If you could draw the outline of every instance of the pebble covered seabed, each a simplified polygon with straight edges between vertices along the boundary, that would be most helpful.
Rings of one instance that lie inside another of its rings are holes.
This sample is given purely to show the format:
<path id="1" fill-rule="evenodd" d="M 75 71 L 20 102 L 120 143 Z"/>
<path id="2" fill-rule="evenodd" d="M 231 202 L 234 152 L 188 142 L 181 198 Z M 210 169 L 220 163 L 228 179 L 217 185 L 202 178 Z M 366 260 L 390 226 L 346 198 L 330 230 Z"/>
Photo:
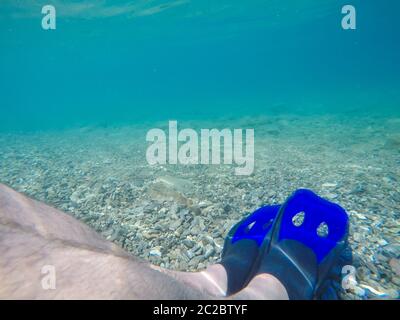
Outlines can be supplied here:
<path id="1" fill-rule="evenodd" d="M 66 212 L 84 222 L 134 255 L 166 268 L 185 271 L 200 270 L 219 260 L 225 236 L 233 224 L 262 205 L 282 203 L 297 188 L 310 188 L 327 199 L 337 202 L 347 210 L 351 220 L 349 241 L 352 248 L 358 283 L 352 290 L 337 289 L 342 299 L 398 298 L 400 286 L 400 118 L 380 117 L 310 116 L 286 116 L 279 116 L 188 122 L 178 122 L 179 128 L 255 128 L 255 170 L 251 176 L 235 176 L 234 171 L 235 165 L 182 165 L 148 166 L 145 155 L 148 144 L 145 139 L 147 130 L 157 127 L 167 128 L 168 122 L 115 127 L 85 127 L 60 131 L 29 133 L 0 133 L 0 182 Z"/>

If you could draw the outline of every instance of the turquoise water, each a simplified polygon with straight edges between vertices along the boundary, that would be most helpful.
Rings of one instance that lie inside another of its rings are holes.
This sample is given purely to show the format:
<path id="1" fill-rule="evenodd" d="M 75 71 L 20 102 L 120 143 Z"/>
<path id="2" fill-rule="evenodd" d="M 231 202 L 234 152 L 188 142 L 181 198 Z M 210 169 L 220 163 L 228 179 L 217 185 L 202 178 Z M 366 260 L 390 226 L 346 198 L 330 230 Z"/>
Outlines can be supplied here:
<path id="1" fill-rule="evenodd" d="M 350 1 L 357 11 L 357 30 L 345 30 L 341 29 L 341 8 L 349 1 L 236 1 L 188 1 L 184 0 L 158 1 L 6 1 L 0 3 L 0 128 L 4 131 L 40 130 L 92 125 L 106 126 L 164 119 L 190 119 L 248 115 L 296 113 L 300 114 L 347 113 L 351 116 L 368 113 L 391 115 L 399 115 L 400 57 L 399 31 L 400 27 L 400 3 L 394 0 Z M 57 29 L 45 31 L 41 27 L 41 6 L 53 3 L 57 11 Z"/>

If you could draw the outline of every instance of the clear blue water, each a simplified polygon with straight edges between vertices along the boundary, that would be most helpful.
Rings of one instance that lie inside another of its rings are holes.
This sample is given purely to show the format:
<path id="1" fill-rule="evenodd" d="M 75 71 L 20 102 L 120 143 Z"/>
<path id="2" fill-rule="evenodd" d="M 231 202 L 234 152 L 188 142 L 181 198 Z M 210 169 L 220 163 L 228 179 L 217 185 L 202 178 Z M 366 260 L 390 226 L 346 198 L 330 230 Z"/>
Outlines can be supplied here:
<path id="1" fill-rule="evenodd" d="M 232 0 L 212 1 L 208 0 L 134 1 L 19 1 L 3 0 L 0 5 L 0 128 L 5 131 L 38 130 L 90 125 L 112 125 L 164 119 L 189 119 L 260 114 L 294 113 L 309 114 L 345 112 L 352 116 L 365 113 L 397 115 L 399 111 L 400 61 L 400 2 L 393 0 L 378 0 L 350 1 L 357 8 L 357 30 L 342 30 L 341 25 L 341 7 L 349 1 L 298 1 Z M 50 2 L 55 5 L 57 12 L 57 30 L 46 31 L 41 28 L 41 6 Z"/>

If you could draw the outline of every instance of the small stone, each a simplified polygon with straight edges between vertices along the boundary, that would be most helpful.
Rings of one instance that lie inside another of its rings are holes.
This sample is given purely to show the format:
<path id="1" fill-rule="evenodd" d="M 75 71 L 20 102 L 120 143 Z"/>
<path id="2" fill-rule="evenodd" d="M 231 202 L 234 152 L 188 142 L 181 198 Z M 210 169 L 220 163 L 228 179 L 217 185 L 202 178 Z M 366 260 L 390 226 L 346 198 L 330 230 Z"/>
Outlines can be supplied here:
<path id="1" fill-rule="evenodd" d="M 150 256 L 152 256 L 161 257 L 161 253 L 159 249 L 160 248 L 154 248 L 149 252 Z"/>
<path id="2" fill-rule="evenodd" d="M 79 193 L 80 192 L 76 191 L 75 192 L 74 191 L 70 197 L 70 200 L 74 203 L 78 204 L 80 201 L 79 197 Z"/>
<path id="3" fill-rule="evenodd" d="M 193 205 L 195 206 L 191 206 L 187 209 L 191 210 L 189 211 L 193 213 L 196 215 L 200 215 L 201 213 L 201 209 L 197 206 Z"/>
<path id="4" fill-rule="evenodd" d="M 365 192 L 366 190 L 364 186 L 362 185 L 358 185 L 349 193 L 352 194 L 360 194 Z"/>
<path id="5" fill-rule="evenodd" d="M 182 223 L 182 220 L 179 219 L 174 222 L 172 223 L 171 224 L 169 228 L 172 232 L 173 231 L 179 228 Z"/>
<path id="6" fill-rule="evenodd" d="M 398 290 L 393 289 L 389 289 L 388 291 L 387 289 L 387 293 L 391 299 L 398 299 L 400 297 L 399 292 Z"/>
<path id="7" fill-rule="evenodd" d="M 211 203 L 206 201 L 201 201 L 200 203 L 199 201 L 198 207 L 203 209 L 204 208 L 205 208 L 211 205 Z"/>
<path id="8" fill-rule="evenodd" d="M 353 236 L 353 240 L 356 242 L 361 242 L 363 237 L 362 236 L 360 233 L 354 233 Z"/>
<path id="9" fill-rule="evenodd" d="M 196 227 L 193 227 L 189 229 L 188 230 L 190 234 L 194 236 L 198 236 L 201 232 L 202 231 L 198 228 L 200 227 L 195 226 Z"/>
<path id="10" fill-rule="evenodd" d="M 334 193 L 327 193 L 326 196 L 327 198 L 331 199 L 335 200 L 334 199 L 338 198 L 338 194 Z"/>
<path id="11" fill-rule="evenodd" d="M 188 227 L 188 229 L 184 229 L 182 233 L 181 234 L 182 237 L 185 237 L 189 235 L 190 233 L 191 235 L 191 231 Z"/>
<path id="12" fill-rule="evenodd" d="M 198 269 L 205 269 L 206 267 L 204 263 L 199 263 L 198 265 Z"/>
<path id="13" fill-rule="evenodd" d="M 398 191 L 396 194 L 395 192 L 392 196 L 392 199 L 398 203 L 400 202 L 400 194 Z"/>
<path id="14" fill-rule="evenodd" d="M 113 232 L 110 238 L 109 239 L 110 241 L 114 241 L 120 236 L 122 229 L 120 227 L 116 227 L 113 231 Z"/>
<path id="15" fill-rule="evenodd" d="M 206 243 L 210 244 L 210 245 L 214 246 L 214 239 L 207 234 L 204 234 L 201 239 Z"/>
<path id="16" fill-rule="evenodd" d="M 191 250 L 197 255 L 201 255 L 203 251 L 203 247 L 199 244 L 198 244 Z"/>
<path id="17" fill-rule="evenodd" d="M 184 239 L 183 242 L 184 245 L 190 249 L 191 248 L 193 248 L 194 244 L 194 242 L 188 239 Z"/>
<path id="18" fill-rule="evenodd" d="M 207 259 L 210 257 L 215 254 L 215 250 L 212 246 L 208 246 L 206 251 L 204 255 L 204 258 Z"/>
<path id="19" fill-rule="evenodd" d="M 392 258 L 389 263 L 390 267 L 391 267 L 393 272 L 398 276 L 400 276 L 400 260 Z"/>
<path id="20" fill-rule="evenodd" d="M 365 215 L 357 213 L 354 214 L 358 219 L 363 220 L 367 220 L 367 217 Z"/>
<path id="21" fill-rule="evenodd" d="M 337 186 L 337 184 L 335 183 L 324 183 L 323 182 L 322 187 L 327 188 L 333 188 Z"/>
<path id="22" fill-rule="evenodd" d="M 188 266 L 187 262 L 183 261 L 180 261 L 179 264 L 179 269 L 184 271 L 188 270 Z"/>
<path id="23" fill-rule="evenodd" d="M 197 256 L 192 259 L 191 260 L 189 264 L 191 264 L 189 265 L 195 268 L 198 268 L 198 264 L 199 264 L 202 258 L 201 256 Z"/>
<path id="24" fill-rule="evenodd" d="M 193 235 L 197 235 L 201 233 L 205 228 L 204 220 L 202 217 L 196 216 L 193 220 L 191 224 L 192 228 L 191 232 Z"/>
<path id="25" fill-rule="evenodd" d="M 393 180 L 389 179 L 391 178 L 386 176 L 381 179 L 386 183 L 389 183 Z"/>
<path id="26" fill-rule="evenodd" d="M 364 231 L 365 231 L 366 234 L 370 234 L 371 233 L 371 229 L 368 227 L 364 226 L 360 226 L 359 228 Z"/>
<path id="27" fill-rule="evenodd" d="M 217 229 L 216 229 L 212 232 L 212 236 L 215 238 L 217 238 L 221 236 L 221 230 Z"/>
<path id="28" fill-rule="evenodd" d="M 374 259 L 375 259 L 380 262 L 383 263 L 387 263 L 389 259 L 385 256 L 382 254 L 379 253 L 374 255 Z"/>
<path id="29" fill-rule="evenodd" d="M 364 262 L 365 266 L 373 273 L 376 275 L 379 275 L 379 271 L 375 265 L 371 262 L 367 260 L 365 261 Z M 373 275 L 371 275 L 371 278 L 373 278 Z"/>
<path id="30" fill-rule="evenodd" d="M 142 235 L 144 239 L 145 238 L 146 240 L 150 240 L 156 238 L 157 238 L 158 235 L 155 233 L 144 232 Z"/>
<path id="31" fill-rule="evenodd" d="M 178 214 L 179 216 L 182 220 L 185 220 L 186 216 L 189 214 L 189 210 L 187 209 L 184 209 L 180 210 Z"/>
<path id="32" fill-rule="evenodd" d="M 394 258 L 399 258 L 400 256 L 400 245 L 395 244 L 391 244 L 386 246 L 382 249 L 384 254 L 389 257 Z"/>
<path id="33" fill-rule="evenodd" d="M 147 205 L 143 207 L 143 212 L 146 213 L 150 213 L 154 211 L 156 207 L 154 204 L 150 203 L 147 204 Z"/>
<path id="34" fill-rule="evenodd" d="M 186 255 L 189 259 L 190 261 L 195 255 L 191 250 L 187 250 L 186 253 Z"/>
<path id="35" fill-rule="evenodd" d="M 391 281 L 393 281 L 391 282 L 395 284 L 395 285 L 400 287 L 400 277 L 398 276 L 394 276 L 396 277 L 392 277 Z"/>
<path id="36" fill-rule="evenodd" d="M 177 214 L 179 209 L 177 204 L 175 203 L 173 203 L 169 210 L 170 213 L 173 214 Z"/>
<path id="37" fill-rule="evenodd" d="M 389 243 L 387 241 L 383 239 L 379 239 L 378 242 L 378 244 L 382 246 L 385 246 Z"/>
<path id="38" fill-rule="evenodd" d="M 225 213 L 229 213 L 231 210 L 231 206 L 229 204 L 225 204 L 227 205 L 224 205 L 223 209 Z"/>

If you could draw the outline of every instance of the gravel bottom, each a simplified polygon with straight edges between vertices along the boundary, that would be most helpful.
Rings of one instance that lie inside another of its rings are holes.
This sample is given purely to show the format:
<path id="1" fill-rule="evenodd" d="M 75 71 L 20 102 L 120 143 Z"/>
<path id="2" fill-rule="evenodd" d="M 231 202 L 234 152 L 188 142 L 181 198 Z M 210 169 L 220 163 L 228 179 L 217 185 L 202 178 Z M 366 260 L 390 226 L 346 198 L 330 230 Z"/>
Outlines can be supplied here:
<path id="1" fill-rule="evenodd" d="M 179 128 L 255 128 L 255 170 L 251 176 L 235 176 L 234 171 L 235 165 L 183 165 L 149 166 L 146 161 L 146 131 L 155 127 L 167 128 L 167 122 L 126 127 L 88 128 L 29 134 L 0 134 L 0 182 L 68 213 L 89 225 L 108 239 L 118 244 L 134 255 L 166 268 L 185 271 L 200 270 L 219 260 L 225 236 L 233 224 L 262 205 L 282 203 L 297 188 L 309 188 L 325 198 L 337 202 L 347 210 L 351 220 L 349 241 L 354 255 L 353 264 L 357 271 L 357 284 L 351 289 L 345 290 L 337 286 L 342 299 L 399 298 L 400 283 L 400 118 L 384 118 L 368 117 L 351 119 L 343 116 L 320 116 L 316 117 L 280 116 L 178 123 Z"/>

